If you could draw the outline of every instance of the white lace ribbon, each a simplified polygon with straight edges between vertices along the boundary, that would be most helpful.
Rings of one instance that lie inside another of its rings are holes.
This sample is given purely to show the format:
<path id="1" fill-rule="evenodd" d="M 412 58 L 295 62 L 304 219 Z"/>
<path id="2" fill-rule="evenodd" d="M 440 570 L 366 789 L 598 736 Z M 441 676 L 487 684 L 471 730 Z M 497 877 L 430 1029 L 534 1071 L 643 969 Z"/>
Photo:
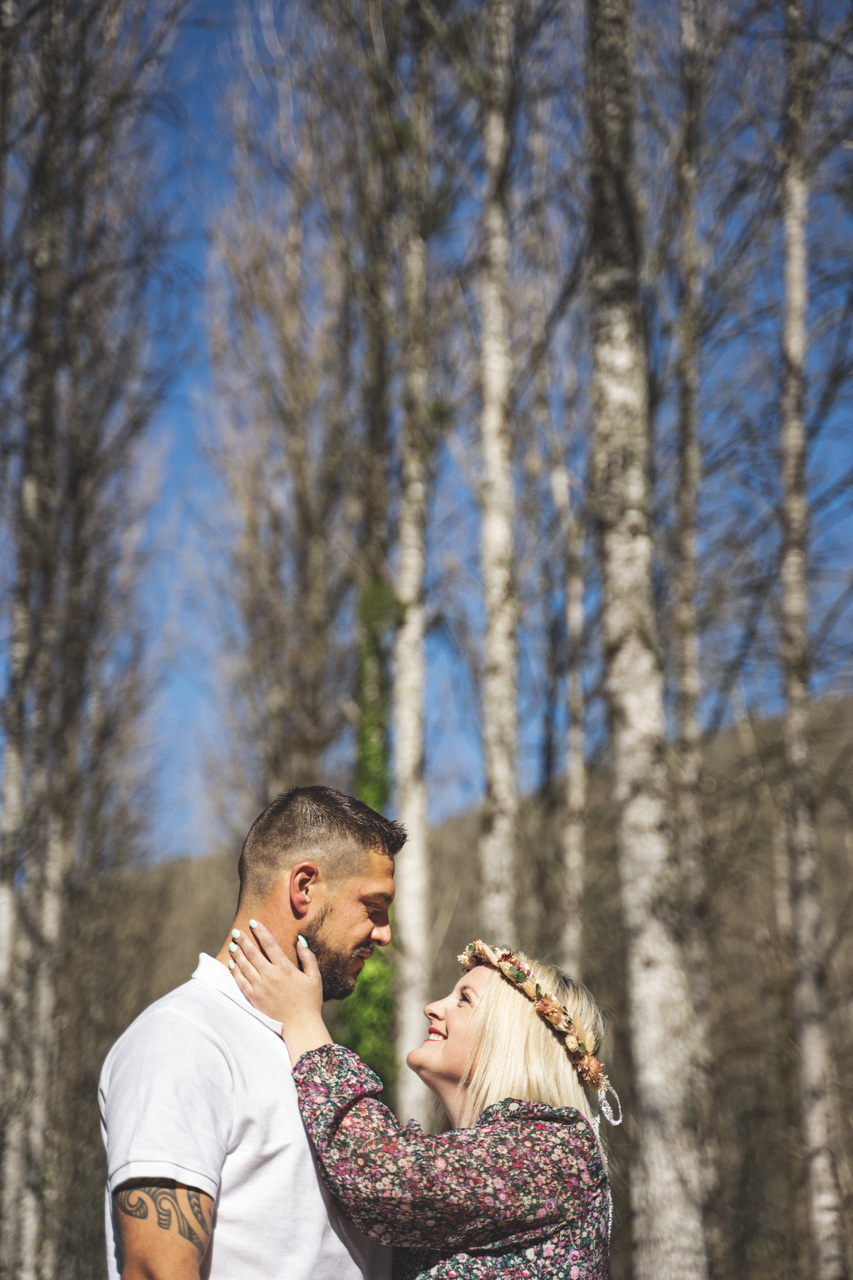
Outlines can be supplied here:
<path id="1" fill-rule="evenodd" d="M 623 1114 L 620 1100 L 617 1093 L 608 1080 L 598 1092 L 598 1099 L 600 1111 L 611 1126 L 617 1126 L 621 1124 L 623 1119 Z M 614 1115 L 613 1109 L 607 1096 L 608 1092 L 615 1099 L 619 1114 L 617 1119 Z"/>

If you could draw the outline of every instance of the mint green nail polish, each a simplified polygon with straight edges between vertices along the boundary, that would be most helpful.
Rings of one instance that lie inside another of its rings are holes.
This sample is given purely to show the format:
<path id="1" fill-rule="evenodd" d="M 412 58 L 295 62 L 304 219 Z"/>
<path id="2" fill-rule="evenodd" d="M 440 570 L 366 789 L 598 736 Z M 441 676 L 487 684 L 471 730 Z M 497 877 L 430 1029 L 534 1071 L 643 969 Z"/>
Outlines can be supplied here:
<path id="1" fill-rule="evenodd" d="M 240 930 L 236 929 L 232 929 L 232 938 L 237 939 L 241 936 Z"/>
<path id="2" fill-rule="evenodd" d="M 235 963 L 232 959 L 228 959 L 228 965 L 229 969 L 233 971 L 236 968 Z"/>
<path id="3" fill-rule="evenodd" d="M 306 939 L 301 934 L 297 934 L 297 939 L 298 943 L 304 948 L 308 949 L 308 943 Z"/>
<path id="4" fill-rule="evenodd" d="M 229 951 L 234 954 L 238 949 L 235 943 L 231 942 L 229 945 Z"/>
<path id="5" fill-rule="evenodd" d="M 250 928 L 254 929 L 257 928 L 258 924 L 257 920 L 251 918 L 249 922 Z"/>

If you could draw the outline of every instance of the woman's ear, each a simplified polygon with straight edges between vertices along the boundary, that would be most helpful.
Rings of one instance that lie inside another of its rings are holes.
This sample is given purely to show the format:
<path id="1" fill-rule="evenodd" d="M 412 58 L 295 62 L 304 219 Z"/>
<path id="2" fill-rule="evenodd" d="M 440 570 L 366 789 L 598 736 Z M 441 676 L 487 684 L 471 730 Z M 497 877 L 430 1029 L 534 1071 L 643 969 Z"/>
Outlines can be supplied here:
<path id="1" fill-rule="evenodd" d="M 307 914 L 317 893 L 320 877 L 319 869 L 315 863 L 308 861 L 302 861 L 292 868 L 289 878 L 289 893 L 291 909 L 295 918 L 302 919 Z"/>

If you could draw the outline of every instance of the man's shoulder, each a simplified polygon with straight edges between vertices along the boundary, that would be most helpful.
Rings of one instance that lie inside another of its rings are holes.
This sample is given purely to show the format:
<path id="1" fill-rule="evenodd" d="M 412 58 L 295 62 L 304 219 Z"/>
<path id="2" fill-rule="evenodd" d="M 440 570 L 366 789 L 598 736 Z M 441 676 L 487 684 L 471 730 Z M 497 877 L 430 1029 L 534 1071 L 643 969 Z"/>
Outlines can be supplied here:
<path id="1" fill-rule="evenodd" d="M 191 977 L 179 986 L 166 993 L 143 1009 L 124 1032 L 124 1036 L 139 1028 L 147 1028 L 149 1023 L 176 1020 L 191 1023 L 205 1020 L 209 1010 L 227 1003 L 215 987 Z"/>
<path id="2" fill-rule="evenodd" d="M 141 1053 L 146 1056 L 179 1053 L 182 1057 L 191 1056 L 196 1048 L 203 1046 L 218 1049 L 227 1056 L 229 1044 L 233 1038 L 228 1035 L 225 1027 L 229 1020 L 229 1000 L 210 983 L 191 978 L 143 1009 L 113 1044 L 104 1064 L 104 1074 L 108 1075 L 114 1064 L 129 1053 L 136 1057 Z"/>

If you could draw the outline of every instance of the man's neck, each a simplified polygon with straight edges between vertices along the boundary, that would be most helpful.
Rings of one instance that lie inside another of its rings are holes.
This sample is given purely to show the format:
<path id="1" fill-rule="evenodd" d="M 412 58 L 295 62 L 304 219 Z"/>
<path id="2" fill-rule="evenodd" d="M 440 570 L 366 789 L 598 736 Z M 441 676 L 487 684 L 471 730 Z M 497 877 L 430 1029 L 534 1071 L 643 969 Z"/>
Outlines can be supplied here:
<path id="1" fill-rule="evenodd" d="M 266 924 L 288 956 L 296 963 L 296 949 L 297 925 L 295 921 L 281 920 L 269 902 L 250 908 L 239 907 L 229 932 L 215 958 L 227 967 L 231 955 L 230 948 L 235 930 L 251 934 L 250 920 L 257 918 Z"/>

